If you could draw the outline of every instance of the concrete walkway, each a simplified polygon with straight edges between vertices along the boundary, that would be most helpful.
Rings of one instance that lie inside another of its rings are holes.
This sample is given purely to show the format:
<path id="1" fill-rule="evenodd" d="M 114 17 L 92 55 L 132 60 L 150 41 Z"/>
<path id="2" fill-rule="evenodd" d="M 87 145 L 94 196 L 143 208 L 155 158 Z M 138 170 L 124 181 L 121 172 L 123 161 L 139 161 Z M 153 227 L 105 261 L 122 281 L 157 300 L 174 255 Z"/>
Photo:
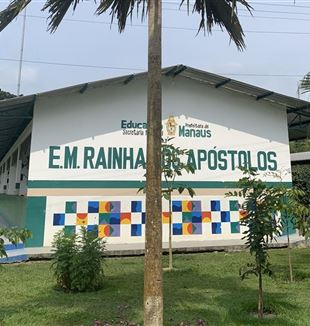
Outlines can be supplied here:
<path id="1" fill-rule="evenodd" d="M 227 251 L 228 252 L 246 250 L 246 247 L 243 240 L 207 240 L 203 241 L 173 241 L 173 251 L 181 253 L 198 252 Z M 108 256 L 121 256 L 144 255 L 144 243 L 139 244 L 107 244 L 106 247 Z M 51 257 L 52 249 L 51 247 L 43 247 L 39 248 L 26 248 L 25 250 L 30 259 L 48 259 Z M 270 244 L 270 248 L 283 248 L 287 247 L 287 239 L 285 235 L 276 239 L 278 240 Z M 310 242 L 306 242 L 303 238 L 295 234 L 291 236 L 291 241 L 293 246 L 306 246 L 310 244 Z M 163 242 L 163 252 L 168 252 L 168 242 Z"/>

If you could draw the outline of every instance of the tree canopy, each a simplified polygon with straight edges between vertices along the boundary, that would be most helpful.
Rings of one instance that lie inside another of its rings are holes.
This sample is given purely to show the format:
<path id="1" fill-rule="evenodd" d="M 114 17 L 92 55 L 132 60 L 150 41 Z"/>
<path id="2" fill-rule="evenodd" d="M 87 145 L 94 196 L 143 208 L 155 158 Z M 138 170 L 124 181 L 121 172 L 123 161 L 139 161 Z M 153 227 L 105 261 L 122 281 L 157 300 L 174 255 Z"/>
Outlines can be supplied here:
<path id="1" fill-rule="evenodd" d="M 14 95 L 8 92 L 2 91 L 0 88 L 0 100 L 11 98 L 15 97 L 17 95 Z"/>
<path id="2" fill-rule="evenodd" d="M 217 25 L 226 30 L 231 38 L 239 49 L 245 49 L 244 33 L 237 15 L 237 4 L 239 3 L 251 12 L 252 7 L 249 4 L 247 0 L 195 0 L 193 3 L 188 0 L 179 0 L 180 6 L 186 5 L 189 13 L 196 13 L 201 18 L 198 27 L 198 31 L 206 31 L 211 34 L 213 26 Z M 147 14 L 148 0 L 103 0 L 99 2 L 94 1 L 97 6 L 95 14 L 99 15 L 106 12 L 110 12 L 112 21 L 117 19 L 120 32 L 124 31 L 128 19 L 132 18 L 133 13 L 138 13 L 143 21 Z M 58 27 L 66 14 L 71 7 L 74 12 L 80 0 L 47 0 L 41 10 L 47 10 L 49 15 L 49 21 L 48 30 L 54 32 Z M 0 33 L 16 16 L 33 0 L 12 0 L 7 8 L 0 12 Z"/>

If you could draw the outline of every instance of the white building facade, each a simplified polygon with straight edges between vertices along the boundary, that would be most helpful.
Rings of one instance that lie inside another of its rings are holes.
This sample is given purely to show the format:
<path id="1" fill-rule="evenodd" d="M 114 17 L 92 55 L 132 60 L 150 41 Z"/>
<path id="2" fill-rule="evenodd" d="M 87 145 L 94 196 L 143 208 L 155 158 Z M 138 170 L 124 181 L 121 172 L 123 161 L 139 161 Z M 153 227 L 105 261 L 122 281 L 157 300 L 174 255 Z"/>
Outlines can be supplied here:
<path id="1" fill-rule="evenodd" d="M 83 226 L 96 231 L 99 237 L 106 237 L 109 243 L 143 243 L 145 230 L 145 197 L 137 191 L 145 181 L 143 165 L 146 161 L 146 105 L 147 101 L 146 86 L 146 73 L 83 85 L 37 95 L 34 102 L 32 119 L 14 144 L 3 158 L 0 165 L 1 177 L 0 190 L 8 195 L 25 195 L 26 201 L 25 226 L 33 232 L 33 238 L 26 244 L 31 247 L 49 247 L 56 232 L 64 228 L 66 232 L 77 232 Z M 274 95 L 253 87 L 258 93 L 254 95 L 236 90 L 240 85 L 251 86 L 218 77 L 189 68 L 180 72 L 177 66 L 163 71 L 163 118 L 162 131 L 163 139 L 171 136 L 173 145 L 190 150 L 189 161 L 195 168 L 195 174 L 184 174 L 177 179 L 178 183 L 186 184 L 195 190 L 195 196 L 174 194 L 172 205 L 173 241 L 199 241 L 217 239 L 238 239 L 242 237 L 240 199 L 225 196 L 227 192 L 236 188 L 236 183 L 242 175 L 239 167 L 255 167 L 263 180 L 269 183 L 276 183 L 280 181 L 274 173 L 281 173 L 282 182 L 291 184 L 291 173 L 286 105 L 277 100 L 266 100 Z M 168 241 L 168 202 L 163 198 L 163 240 Z M 16 176 L 12 181 L 7 174 Z"/>

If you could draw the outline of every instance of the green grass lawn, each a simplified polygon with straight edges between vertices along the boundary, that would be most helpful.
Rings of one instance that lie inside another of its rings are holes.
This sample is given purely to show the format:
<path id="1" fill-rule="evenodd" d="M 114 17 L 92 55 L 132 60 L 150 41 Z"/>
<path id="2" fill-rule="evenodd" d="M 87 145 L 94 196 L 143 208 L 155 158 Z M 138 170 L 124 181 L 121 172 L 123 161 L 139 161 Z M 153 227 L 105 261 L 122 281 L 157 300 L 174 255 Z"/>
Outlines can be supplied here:
<path id="1" fill-rule="evenodd" d="M 165 325 L 179 325 L 181 321 L 187 321 L 194 324 L 197 319 L 208 321 L 209 325 L 274 325 L 278 326 L 291 325 L 310 326 L 310 249 L 294 249 L 293 254 L 294 269 L 297 281 L 291 285 L 288 281 L 286 250 L 270 250 L 271 261 L 275 275 L 271 278 L 264 278 L 265 304 L 277 315 L 273 318 L 257 319 L 253 313 L 256 307 L 257 291 L 257 280 L 254 276 L 242 282 L 238 275 L 239 267 L 249 262 L 251 258 L 248 253 L 210 253 L 179 255 L 174 256 L 176 271 L 164 273 L 164 289 Z M 0 325 L 60 325 L 93 325 L 93 321 L 97 319 L 117 325 L 120 319 L 128 320 L 142 325 L 143 287 L 143 256 L 132 258 L 109 258 L 105 260 L 105 288 L 95 293 L 68 294 L 56 290 L 49 262 L 36 262 L 0 267 Z M 167 264 L 166 256 L 163 264 Z"/>

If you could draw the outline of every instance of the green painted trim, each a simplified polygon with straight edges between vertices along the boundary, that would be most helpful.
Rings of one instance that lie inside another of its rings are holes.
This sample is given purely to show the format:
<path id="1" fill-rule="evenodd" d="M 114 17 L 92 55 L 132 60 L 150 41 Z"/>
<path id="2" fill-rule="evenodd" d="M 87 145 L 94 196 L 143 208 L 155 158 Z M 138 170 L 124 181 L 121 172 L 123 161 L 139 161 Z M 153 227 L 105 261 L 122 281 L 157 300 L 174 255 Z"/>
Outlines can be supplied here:
<path id="1" fill-rule="evenodd" d="M 26 226 L 32 233 L 32 237 L 26 241 L 26 247 L 42 247 L 44 240 L 45 217 L 46 205 L 46 197 L 28 197 L 27 200 Z"/>
<path id="2" fill-rule="evenodd" d="M 55 188 L 59 189 L 66 188 L 72 189 L 79 188 L 83 189 L 88 188 L 96 188 L 100 189 L 109 188 L 139 188 L 145 184 L 141 181 L 83 181 L 67 181 L 41 180 L 39 181 L 28 181 L 28 188 L 31 189 L 51 188 Z M 228 181 L 185 181 L 183 182 L 181 181 L 176 183 L 185 184 L 195 189 L 214 188 L 236 188 L 238 182 Z M 279 184 L 281 182 L 267 182 L 267 185 L 271 186 Z M 283 182 L 284 185 L 290 187 L 292 186 L 292 182 Z"/>

